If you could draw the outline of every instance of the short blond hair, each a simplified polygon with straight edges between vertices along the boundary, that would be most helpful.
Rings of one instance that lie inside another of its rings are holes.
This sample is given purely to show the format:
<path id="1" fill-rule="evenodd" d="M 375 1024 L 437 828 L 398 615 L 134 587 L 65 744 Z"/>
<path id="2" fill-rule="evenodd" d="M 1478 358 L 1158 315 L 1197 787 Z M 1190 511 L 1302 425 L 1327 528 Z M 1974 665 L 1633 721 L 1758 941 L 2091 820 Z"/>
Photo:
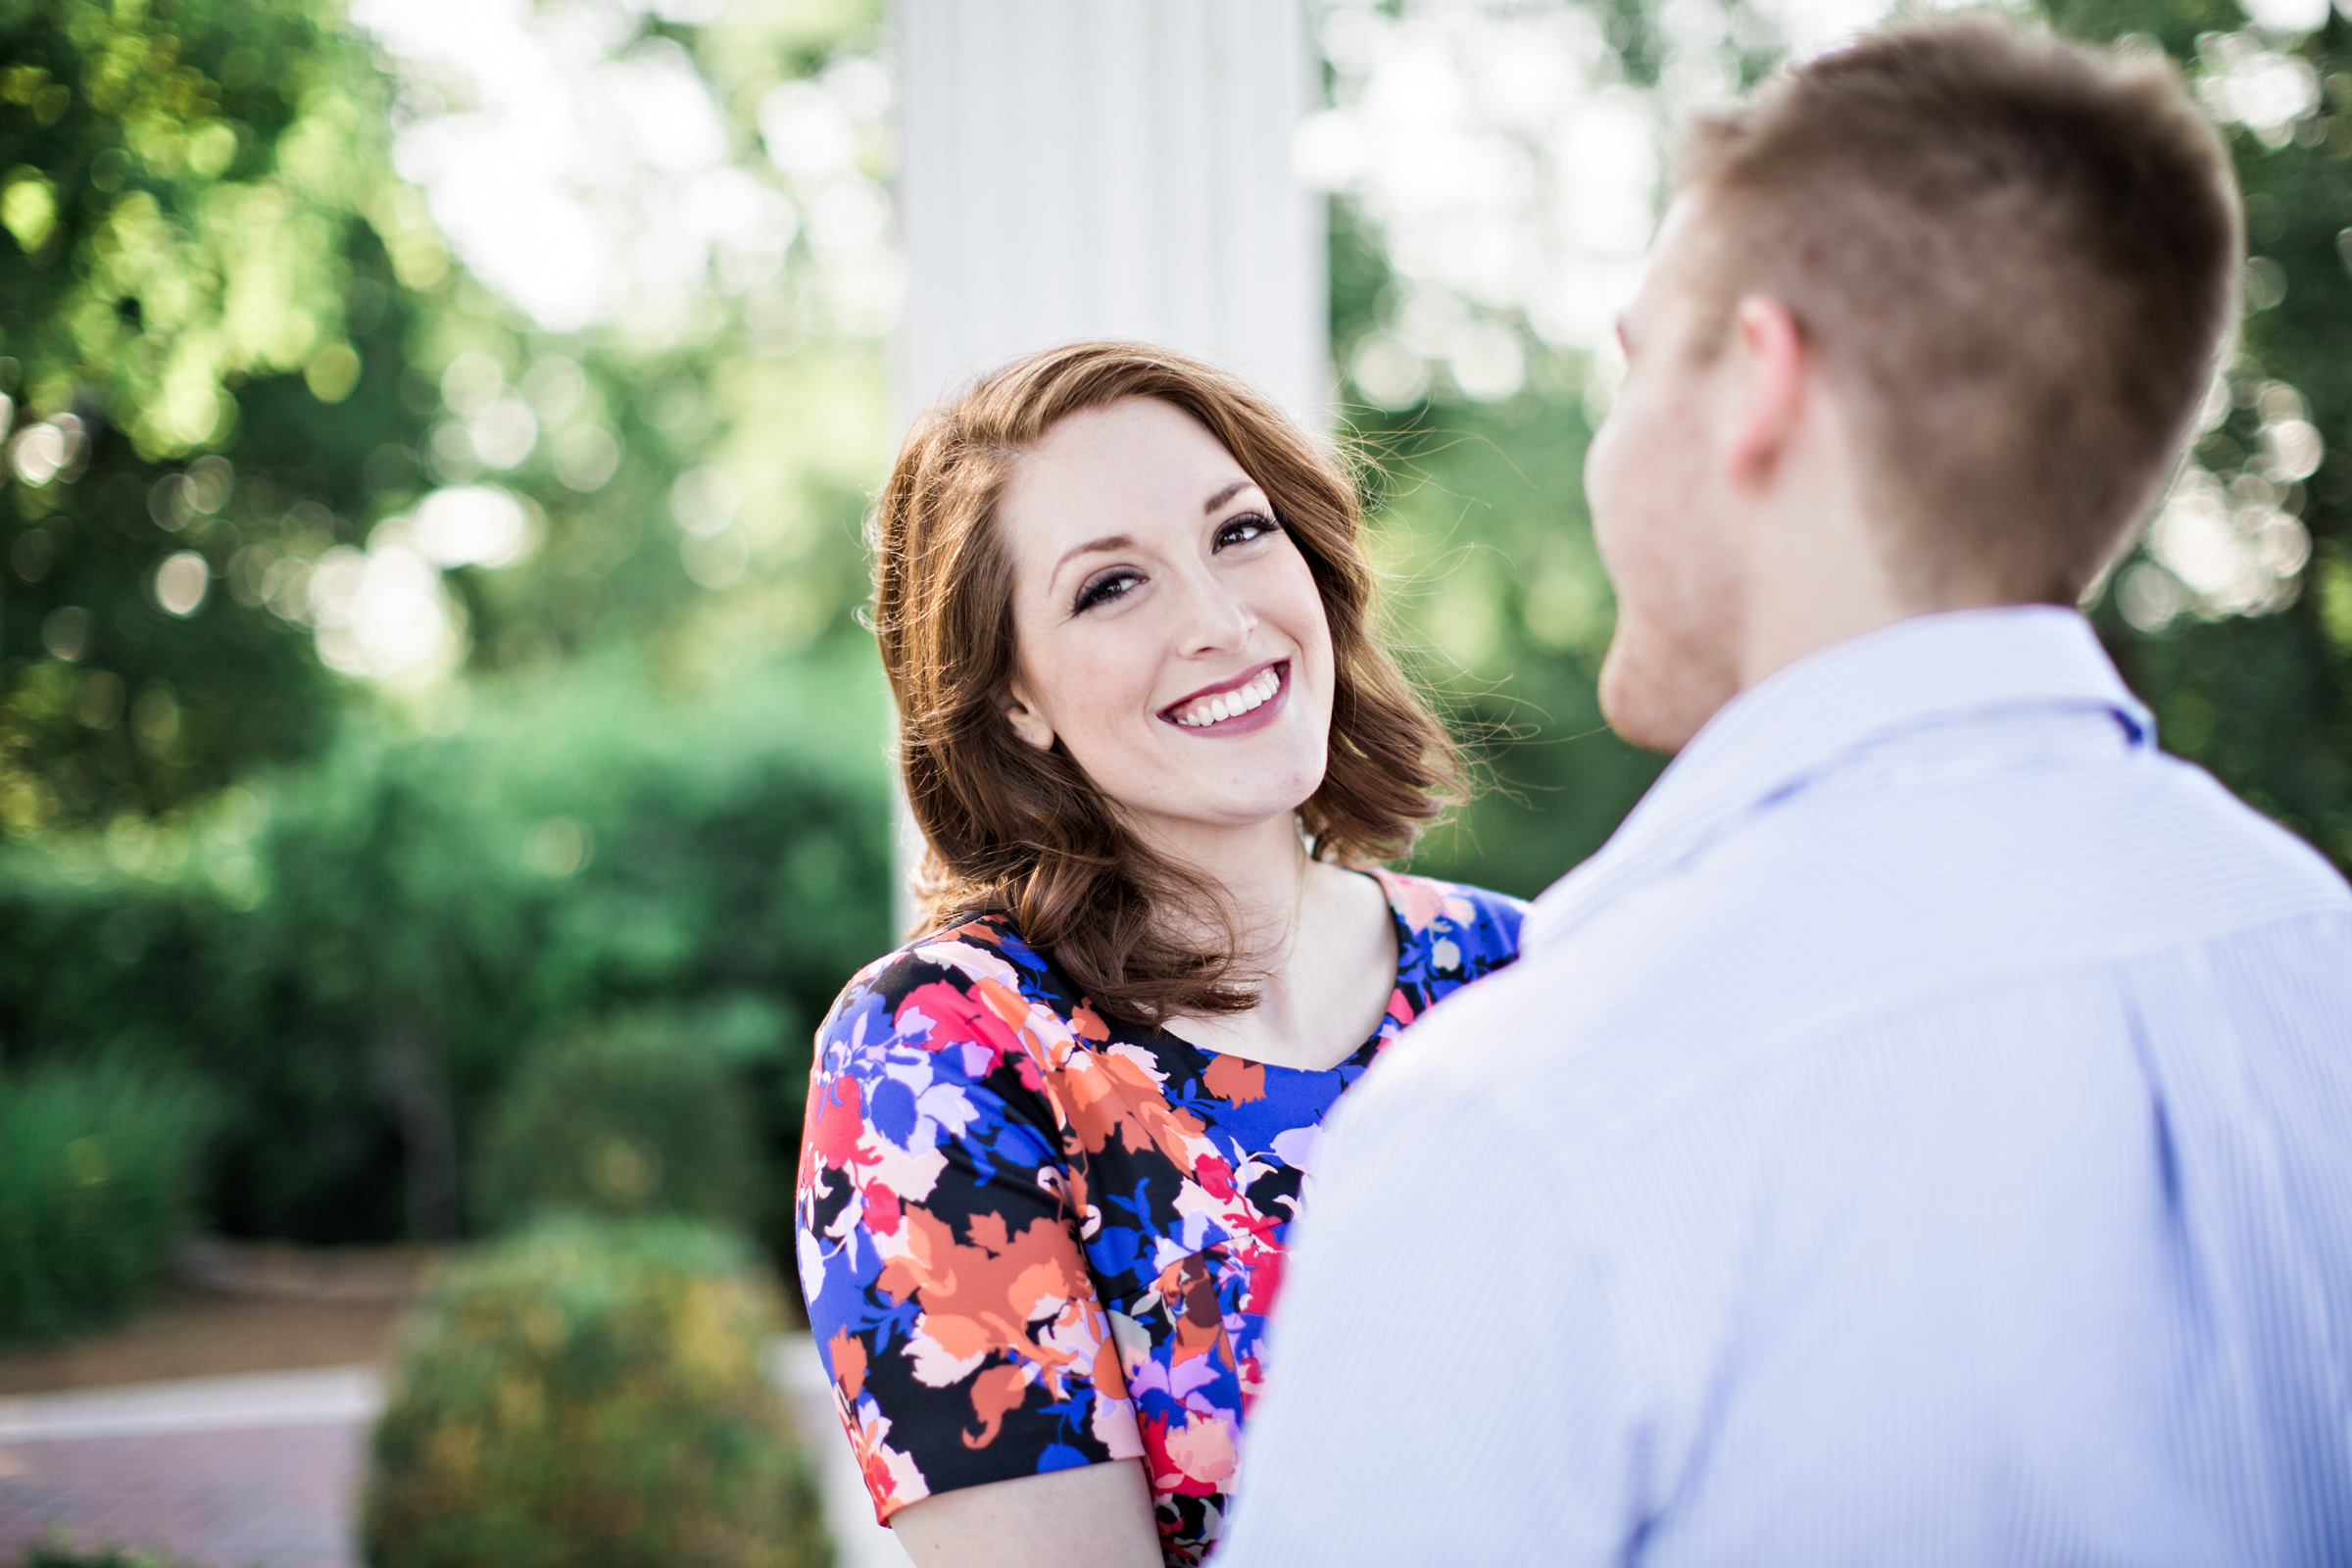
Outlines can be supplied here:
<path id="1" fill-rule="evenodd" d="M 1872 502 L 1896 524 L 1896 565 L 1923 587 L 1966 573 L 2017 599 L 2074 603 L 2126 544 L 2175 465 L 2236 319 L 2243 238 L 2235 180 L 2224 142 L 2163 56 L 2093 48 L 1979 18 L 1898 24 L 1788 72 L 1743 103 L 1693 119 L 1680 151 L 1675 186 L 1703 209 L 1698 272 L 1717 340 L 1737 299 L 1761 292 L 1785 304 L 1836 381 L 1854 390 Z"/>

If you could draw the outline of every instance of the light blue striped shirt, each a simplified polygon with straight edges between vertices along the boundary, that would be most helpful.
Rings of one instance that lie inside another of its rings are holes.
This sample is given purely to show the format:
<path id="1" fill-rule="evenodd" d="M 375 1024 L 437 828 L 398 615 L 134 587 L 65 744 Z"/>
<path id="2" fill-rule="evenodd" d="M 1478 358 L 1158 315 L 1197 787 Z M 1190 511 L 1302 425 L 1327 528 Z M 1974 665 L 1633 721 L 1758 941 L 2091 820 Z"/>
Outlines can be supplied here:
<path id="1" fill-rule="evenodd" d="M 2154 746 L 2152 728 L 2078 614 L 2031 607 L 1917 618 L 1813 655 L 1738 697 L 1690 743 L 1606 847 L 1539 901 L 1520 963 L 1435 1008 L 1336 1109 L 1318 1158 L 1245 1449 L 1238 1516 L 1216 1568 L 1386 1564 L 2352 1564 L 2352 892 L 2317 855 Z"/>

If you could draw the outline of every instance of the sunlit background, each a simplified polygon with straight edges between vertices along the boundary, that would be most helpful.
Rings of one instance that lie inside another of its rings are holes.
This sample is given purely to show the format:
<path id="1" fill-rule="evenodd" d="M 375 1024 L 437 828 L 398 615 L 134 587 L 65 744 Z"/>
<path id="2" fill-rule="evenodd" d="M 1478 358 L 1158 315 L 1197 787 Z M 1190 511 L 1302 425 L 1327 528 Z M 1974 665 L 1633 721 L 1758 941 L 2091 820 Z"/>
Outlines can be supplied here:
<path id="1" fill-rule="evenodd" d="M 886 695 L 858 613 L 866 590 L 859 525 L 905 407 L 936 389 L 893 386 L 893 340 L 907 308 L 898 47 L 877 0 L 39 0 L 0 19 L 0 1376 L 127 1320 L 180 1237 L 348 1250 L 509 1233 L 545 1205 L 688 1214 L 781 1249 L 810 1028 L 849 972 L 892 942 Z M 1614 385 L 1608 323 L 1639 270 L 1674 116 L 1879 20 L 1874 0 L 1319 0 L 1307 12 L 1321 87 L 1287 149 L 1299 182 L 1327 199 L 1331 425 L 1373 461 L 1374 536 L 1413 664 L 1474 746 L 1485 793 L 1425 845 L 1419 867 L 1530 895 L 1600 843 L 1659 765 L 1604 733 L 1592 689 L 1613 612 L 1585 522 L 1578 465 Z M 2344 866 L 2352 855 L 2352 24 L 2319 0 L 2061 0 L 2018 15 L 2175 54 L 2230 135 L 2247 194 L 2246 328 L 2204 407 L 2194 451 L 2093 613 L 2175 751 L 2198 760 Z M 623 1058 L 709 1097 L 661 1121 Z"/>

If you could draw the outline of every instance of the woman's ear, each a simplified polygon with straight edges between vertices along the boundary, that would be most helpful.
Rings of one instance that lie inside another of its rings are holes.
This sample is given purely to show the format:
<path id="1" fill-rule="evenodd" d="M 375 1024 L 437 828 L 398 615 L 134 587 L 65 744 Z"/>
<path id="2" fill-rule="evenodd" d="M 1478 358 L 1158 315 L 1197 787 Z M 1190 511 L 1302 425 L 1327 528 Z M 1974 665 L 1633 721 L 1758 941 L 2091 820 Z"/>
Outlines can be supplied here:
<path id="1" fill-rule="evenodd" d="M 1053 728 L 1035 709 L 1021 683 L 1017 679 L 1009 684 L 1004 710 L 1006 720 L 1017 736 L 1039 750 L 1050 750 L 1055 738 Z"/>

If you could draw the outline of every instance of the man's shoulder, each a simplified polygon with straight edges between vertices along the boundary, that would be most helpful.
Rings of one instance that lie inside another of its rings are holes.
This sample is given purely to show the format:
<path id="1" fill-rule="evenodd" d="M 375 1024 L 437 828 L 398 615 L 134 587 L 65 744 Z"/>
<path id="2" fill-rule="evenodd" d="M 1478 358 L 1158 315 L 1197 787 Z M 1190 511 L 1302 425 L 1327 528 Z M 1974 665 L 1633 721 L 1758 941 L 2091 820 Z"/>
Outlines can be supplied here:
<path id="1" fill-rule="evenodd" d="M 2301 908 L 2352 910 L 2352 890 L 2341 873 L 2315 847 L 2248 805 L 2199 765 L 2169 756 L 2160 756 L 2152 770 L 2184 834 L 2182 847 L 2194 850 L 2196 870 L 2209 877 L 2229 877 L 2254 896 Z M 2151 852 L 2162 854 L 2175 846 L 2149 845 Z"/>
<path id="2" fill-rule="evenodd" d="M 2242 805 L 2201 771 L 2164 758 L 2143 766 L 1877 793 L 1823 790 L 1625 887 L 1580 923 L 1446 1004 L 1407 1034 L 1381 1066 L 1394 1094 L 1462 1094 L 1588 1140 L 1684 1103 L 1751 1090 L 1759 1077 L 1803 1070 L 1808 1050 L 1862 1020 L 1947 1006 L 1955 996 L 2061 978 L 2313 914 L 2352 912 L 2352 889 L 2317 852 Z"/>
<path id="3" fill-rule="evenodd" d="M 2352 888 L 2318 852 L 2241 802 L 2200 769 L 2164 755 L 2142 754 L 2127 762 L 1827 780 L 1637 890 L 1624 901 L 1627 911 L 1652 901 L 1671 929 L 1666 946 L 1684 963 L 1698 956 L 1869 977 L 1927 992 L 1958 978 L 2105 963 L 2311 913 L 2352 909 Z"/>

